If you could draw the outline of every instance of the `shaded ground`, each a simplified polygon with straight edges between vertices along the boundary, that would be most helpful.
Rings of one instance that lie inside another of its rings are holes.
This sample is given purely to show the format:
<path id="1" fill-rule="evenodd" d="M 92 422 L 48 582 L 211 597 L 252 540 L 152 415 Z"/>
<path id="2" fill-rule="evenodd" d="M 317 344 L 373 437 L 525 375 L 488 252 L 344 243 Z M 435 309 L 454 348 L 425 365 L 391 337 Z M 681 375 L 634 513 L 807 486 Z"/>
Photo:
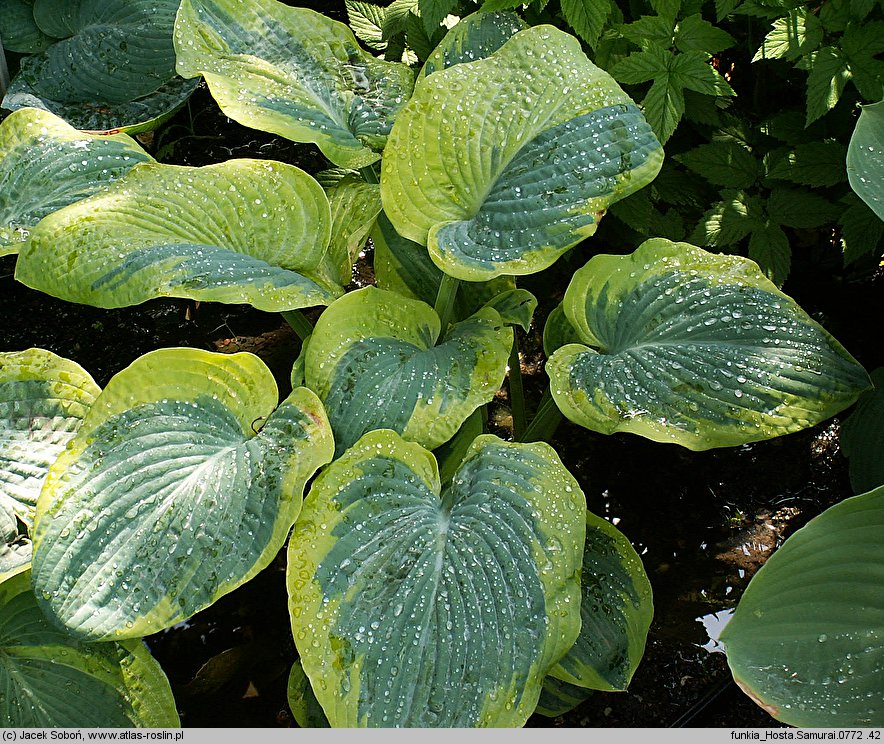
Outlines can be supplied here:
<path id="1" fill-rule="evenodd" d="M 811 430 L 744 447 L 698 453 L 628 435 L 600 436 L 564 422 L 552 443 L 583 486 L 590 510 L 613 521 L 631 540 L 642 557 L 654 588 L 655 614 L 646 654 L 627 693 L 598 693 L 568 715 L 554 720 L 534 715 L 528 726 L 623 727 L 699 726 L 736 727 L 779 725 L 733 686 L 723 653 L 715 653 L 702 621 L 732 609 L 755 570 L 796 529 L 834 503 L 852 495 L 837 440 L 837 418 Z M 268 363 L 285 394 L 299 342 L 279 316 L 240 306 L 200 305 L 184 300 L 159 300 L 123 310 L 109 311 L 66 303 L 32 291 L 13 280 L 14 257 L 0 258 L 0 352 L 38 346 L 76 360 L 92 373 L 100 385 L 140 355 L 159 347 L 183 345 L 219 351 L 253 351 Z M 170 679 L 184 726 L 293 727 L 285 696 L 287 673 L 296 656 L 286 606 L 283 553 L 262 574 L 185 623 L 146 640 Z M 881 276 L 856 281 L 820 265 L 808 254 L 796 257 L 791 283 L 784 287 L 870 370 L 884 363 L 880 330 L 863 318 L 881 318 L 884 305 Z M 147 147 L 164 161 L 199 166 L 233 157 L 265 157 L 296 164 L 313 173 L 325 166 L 317 151 L 228 122 L 212 105 L 205 90 L 200 90 L 190 106 Z M 535 405 L 546 382 L 537 331 L 523 339 L 526 390 Z M 539 281 L 563 288 L 573 267 L 565 259 Z M 540 323 L 558 299 L 550 296 L 537 315 Z M 493 419 L 507 421 L 504 395 Z M 572 262 L 582 263 L 588 256 L 575 255 Z"/>

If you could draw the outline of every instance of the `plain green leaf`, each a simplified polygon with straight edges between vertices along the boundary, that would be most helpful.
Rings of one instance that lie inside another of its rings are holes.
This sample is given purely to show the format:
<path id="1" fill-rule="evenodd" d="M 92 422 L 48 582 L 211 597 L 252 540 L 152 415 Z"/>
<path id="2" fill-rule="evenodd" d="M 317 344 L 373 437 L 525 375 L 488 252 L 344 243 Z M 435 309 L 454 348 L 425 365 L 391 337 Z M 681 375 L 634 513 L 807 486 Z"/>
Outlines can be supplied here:
<path id="1" fill-rule="evenodd" d="M 457 728 L 522 726 L 535 709 L 545 675 L 574 642 L 579 628 L 580 566 L 585 535 L 585 499 L 577 483 L 548 445 L 509 443 L 489 435 L 477 437 L 449 487 L 442 487 L 433 454 L 387 430 L 370 432 L 320 474 L 313 485 L 289 543 L 287 579 L 293 634 L 305 671 L 332 727 L 390 727 Z"/>
<path id="2" fill-rule="evenodd" d="M 758 173 L 758 162 L 752 153 L 739 144 L 731 140 L 717 140 L 700 146 L 680 155 L 673 156 L 676 160 L 716 185 L 740 189 L 750 187 L 756 180 Z"/>
<path id="3" fill-rule="evenodd" d="M 766 176 L 770 178 L 781 179 L 808 186 L 833 186 L 848 179 L 845 165 L 847 150 L 844 144 L 836 141 L 826 141 L 798 145 L 784 154 L 780 159 L 776 160 Z"/>
<path id="4" fill-rule="evenodd" d="M 319 398 L 306 388 L 297 388 L 280 404 L 273 374 L 259 358 L 249 353 L 221 354 L 196 349 L 170 348 L 147 353 L 111 379 L 89 411 L 72 441 L 50 470 L 37 504 L 34 532 L 33 586 L 42 611 L 80 638 L 98 641 L 141 637 L 164 629 L 193 615 L 257 575 L 277 556 L 300 510 L 304 485 L 319 467 L 332 460 L 332 432 Z"/>
<path id="5" fill-rule="evenodd" d="M 498 312 L 486 308 L 456 325 L 442 337 L 439 316 L 428 304 L 370 286 L 345 295 L 324 311 L 314 329 L 306 355 L 305 378 L 307 386 L 316 392 L 325 405 L 335 436 L 336 451 L 338 456 L 365 433 L 375 429 L 390 429 L 432 450 L 452 437 L 472 412 L 492 399 L 503 382 L 514 332 L 504 325 Z"/>
<path id="6" fill-rule="evenodd" d="M 5 727 L 40 728 L 178 728 L 180 722 L 168 680 L 141 640 L 97 644 L 81 642 L 50 624 L 40 608 L 30 585 L 30 571 L 24 570 L 6 578 L 0 586 L 0 690 L 0 719 Z"/>
<path id="7" fill-rule="evenodd" d="M 724 30 L 703 19 L 701 15 L 697 13 L 680 20 L 676 28 L 675 39 L 675 46 L 683 52 L 697 51 L 712 55 L 732 47 L 736 42 L 734 38 Z"/>
<path id="8" fill-rule="evenodd" d="M 812 191 L 782 187 L 772 189 L 766 208 L 771 220 L 780 225 L 794 228 L 813 229 L 834 221 L 838 218 L 839 208 L 824 197 Z"/>
<path id="9" fill-rule="evenodd" d="M 31 231 L 43 217 L 65 206 L 98 192 L 122 176 L 137 164 L 154 160 L 128 135 L 97 136 L 79 131 L 51 113 L 39 109 L 27 108 L 12 112 L 0 125 L 0 182 L 4 183 L 0 195 L 0 255 L 17 252 L 19 244 L 27 239 Z"/>
<path id="10" fill-rule="evenodd" d="M 751 62 L 756 62 L 763 59 L 781 59 L 794 60 L 815 50 L 823 40 L 823 30 L 818 18 L 808 7 L 799 7 L 789 11 L 788 15 L 773 22 L 773 28 L 766 36 Z"/>
<path id="11" fill-rule="evenodd" d="M 290 7 L 276 0 L 256 0 L 241 4 L 231 0 L 183 0 L 175 25 L 175 45 L 178 73 L 187 78 L 203 75 L 212 94 L 226 115 L 244 125 L 283 136 L 297 142 L 315 143 L 327 158 L 341 167 L 361 168 L 378 160 L 395 117 L 412 92 L 414 72 L 400 62 L 379 60 L 361 49 L 348 26 L 309 9 Z M 385 25 L 390 19 L 391 9 L 387 10 Z"/>
<path id="12" fill-rule="evenodd" d="M 29 286 L 65 300 L 102 307 L 125 307 L 163 296 L 235 304 L 249 304 L 266 311 L 280 311 L 328 304 L 344 290 L 322 278 L 319 271 L 331 233 L 329 200 L 317 182 L 297 167 L 273 161 L 240 159 L 198 168 L 151 163 L 139 165 L 103 192 L 62 209 L 43 219 L 21 251 L 16 264 L 16 279 Z"/>
<path id="13" fill-rule="evenodd" d="M 877 103 L 862 107 L 859 119 L 849 142 L 846 163 L 848 179 L 852 190 L 884 221 L 884 143 L 884 100 Z"/>
<path id="14" fill-rule="evenodd" d="M 639 110 L 611 77 L 588 60 L 575 37 L 543 24 L 520 31 L 489 57 L 471 63 L 455 65 L 421 78 L 393 128 L 382 165 L 381 190 L 385 213 L 400 235 L 427 247 L 434 263 L 450 276 L 472 282 L 489 280 L 497 276 L 533 274 L 548 267 L 573 246 L 592 235 L 608 205 L 648 184 L 659 170 L 663 151 Z"/>
<path id="15" fill-rule="evenodd" d="M 574 274 L 563 301 L 564 311 L 581 336 L 581 343 L 558 348 L 546 363 L 553 398 L 564 415 L 576 423 L 599 433 L 631 432 L 659 442 L 674 442 L 693 450 L 732 446 L 776 437 L 813 426 L 850 406 L 870 384 L 867 373 L 838 342 L 767 279 L 753 261 L 741 257 L 713 254 L 687 244 L 652 238 L 630 255 L 597 255 Z"/>
<path id="16" fill-rule="evenodd" d="M 884 683 L 884 649 L 880 635 L 884 589 L 884 548 L 880 540 L 884 527 L 884 487 L 837 503 L 790 536 L 753 577 L 738 603 L 736 611 L 720 635 L 733 676 L 740 687 L 777 720 L 798 727 L 881 727 L 884 723 L 880 692 Z"/>
<path id="17" fill-rule="evenodd" d="M 101 391 L 90 375 L 77 364 L 43 349 L 31 348 L 23 352 L 0 352 L 0 530 L 6 534 L 15 533 L 16 518 L 31 526 L 36 504 L 48 470 L 74 436 L 84 417 Z"/>
<path id="18" fill-rule="evenodd" d="M 865 393 L 859 400 L 855 408 L 843 422 L 839 439 L 844 455 L 849 459 L 849 471 L 851 483 L 855 493 L 862 493 L 884 485 L 884 416 L 884 367 L 874 370 L 870 375 L 875 388 Z"/>
<path id="19" fill-rule="evenodd" d="M 778 225 L 769 223 L 758 227 L 752 232 L 749 243 L 748 252 L 749 258 L 756 262 L 764 273 L 777 287 L 781 287 L 789 274 L 791 266 L 791 247 L 787 237 Z"/>

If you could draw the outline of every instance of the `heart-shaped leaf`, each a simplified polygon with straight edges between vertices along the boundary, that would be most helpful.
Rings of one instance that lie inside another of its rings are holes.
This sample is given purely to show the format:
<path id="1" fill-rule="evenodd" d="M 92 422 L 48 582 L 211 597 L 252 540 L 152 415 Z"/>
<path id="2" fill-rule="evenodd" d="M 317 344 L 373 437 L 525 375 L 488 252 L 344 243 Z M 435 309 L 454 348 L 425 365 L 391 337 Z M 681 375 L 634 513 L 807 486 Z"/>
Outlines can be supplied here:
<path id="1" fill-rule="evenodd" d="M 13 81 L 2 105 L 11 110 L 31 105 L 51 111 L 81 130 L 100 131 L 135 127 L 169 114 L 186 100 L 195 87 L 195 83 L 176 78 L 172 31 L 179 0 L 129 0 L 123 3 L 108 3 L 101 0 L 35 0 L 33 14 L 38 30 L 57 41 L 41 52 L 22 59 L 20 72 Z"/>
<path id="2" fill-rule="evenodd" d="M 22 352 L 0 353 L 0 530 L 15 535 L 16 518 L 28 525 L 32 524 L 34 510 L 48 470 L 72 438 L 101 390 L 88 373 L 74 362 L 42 349 L 32 348 Z"/>
<path id="3" fill-rule="evenodd" d="M 193 349 L 164 349 L 147 354 L 111 379 L 67 449 L 51 469 L 38 503 L 35 523 L 33 584 L 43 610 L 78 636 L 94 640 L 143 636 L 175 624 L 249 580 L 269 563 L 281 547 L 299 511 L 306 480 L 333 455 L 332 435 L 320 402 L 311 391 L 299 387 L 278 407 L 274 376 L 259 358 L 247 353 L 224 355 Z"/>
<path id="4" fill-rule="evenodd" d="M 393 120 L 412 92 L 414 73 L 404 64 L 379 60 L 361 49 L 349 27 L 312 10 L 290 7 L 276 0 L 253 0 L 247 4 L 235 0 L 182 0 L 175 27 L 178 72 L 185 77 L 204 76 L 216 101 L 229 117 L 247 126 L 278 134 L 297 142 L 314 142 L 331 162 L 346 168 L 361 168 L 379 159 Z"/>
<path id="5" fill-rule="evenodd" d="M 586 542 L 583 556 L 581 614 L 582 623 L 580 634 L 575 644 L 550 674 L 573 684 L 597 690 L 613 691 L 626 689 L 644 653 L 648 631 L 653 617 L 652 590 L 641 560 L 627 538 L 609 522 L 587 511 Z"/>
<path id="6" fill-rule="evenodd" d="M 884 188 L 881 183 L 884 178 L 884 100 L 878 103 L 862 106 L 860 116 L 850 140 L 847 156 L 847 170 L 849 182 L 854 192 L 884 221 Z"/>
<path id="7" fill-rule="evenodd" d="M 2 40 L 2 48 L 8 51 L 22 53 L 33 53 L 43 51 L 56 40 L 42 32 L 36 24 L 33 11 L 33 0 L 3 0 L 0 16 L 0 40 Z"/>
<path id="8" fill-rule="evenodd" d="M 154 160 L 134 140 L 124 134 L 109 136 L 94 136 L 81 132 L 54 115 L 39 109 L 27 108 L 12 112 L 0 125 L 0 180 L 4 184 L 0 194 L 0 255 L 17 252 L 19 243 L 24 241 L 39 221 L 48 214 L 99 191 L 126 173 L 137 164 Z"/>
<path id="9" fill-rule="evenodd" d="M 431 261 L 425 247 L 400 236 L 395 230 L 385 214 L 381 211 L 371 232 L 374 249 L 373 266 L 378 287 L 431 304 L 435 303 L 444 273 Z M 516 289 L 513 276 L 498 276 L 486 282 L 460 282 L 457 290 L 454 317 L 465 318 L 502 293 Z"/>
<path id="10" fill-rule="evenodd" d="M 323 312 L 310 339 L 305 362 L 305 383 L 322 398 L 334 431 L 337 455 L 355 443 L 365 433 L 374 429 L 392 429 L 431 450 L 451 438 L 469 415 L 481 405 L 491 400 L 503 382 L 514 332 L 504 326 L 496 311 L 486 309 L 455 325 L 440 339 L 440 320 L 434 309 L 424 303 L 369 286 L 345 295 Z"/>
<path id="11" fill-rule="evenodd" d="M 872 371 L 871 378 L 875 387 L 862 396 L 853 412 L 844 420 L 841 430 L 840 441 L 844 454 L 849 460 L 850 479 L 855 493 L 864 493 L 884 484 L 884 366 Z"/>
<path id="12" fill-rule="evenodd" d="M 511 444 L 488 434 L 477 438 L 449 488 L 441 489 L 436 461 L 431 453 L 389 431 L 371 431 L 316 479 L 289 543 L 288 580 L 293 631 L 304 669 L 332 727 L 498 727 L 523 725 L 536 706 L 544 676 L 576 639 L 579 626 L 579 575 L 585 527 L 585 499 L 578 485 L 547 444 Z"/>
<path id="13" fill-rule="evenodd" d="M 743 690 L 776 719 L 797 727 L 881 727 L 884 723 L 881 691 L 884 686 L 884 645 L 881 638 L 884 589 L 884 548 L 880 539 L 884 529 L 884 487 L 839 502 L 798 530 L 772 555 L 751 580 L 721 637 L 734 678 Z"/>
<path id="14" fill-rule="evenodd" d="M 595 231 L 598 220 L 610 204 L 649 184 L 661 167 L 663 151 L 638 108 L 609 75 L 587 60 L 577 39 L 551 26 L 537 26 L 519 32 L 488 58 L 443 69 L 419 80 L 413 96 L 394 124 L 382 164 L 381 191 L 385 211 L 398 234 L 427 247 L 433 260 L 446 274 L 469 281 L 482 281 L 502 274 L 529 275 L 550 266 L 559 256 Z"/>
<path id="15" fill-rule="evenodd" d="M 449 31 L 427 59 L 419 75 L 423 77 L 458 64 L 484 59 L 494 53 L 507 41 L 518 32 L 529 27 L 518 15 L 511 11 L 485 12 L 480 11 L 464 17 Z"/>
<path id="16" fill-rule="evenodd" d="M 82 642 L 51 625 L 41 611 L 30 585 L 30 571 L 24 570 L 0 583 L 0 691 L 0 718 L 5 726 L 29 728 L 84 727 L 91 728 L 178 727 L 180 723 L 169 683 L 160 667 L 141 640 L 95 644 Z"/>
<path id="17" fill-rule="evenodd" d="M 330 216 L 328 200 L 317 182 L 298 168 L 278 162 L 241 159 L 199 168 L 143 163 L 102 193 L 55 212 L 40 223 L 19 255 L 15 278 L 28 286 L 69 301 L 111 308 L 133 305 L 162 296 L 238 304 L 248 303 L 261 310 L 280 311 L 329 303 L 343 291 L 316 275 L 329 242 Z"/>
<path id="18" fill-rule="evenodd" d="M 652 238 L 628 256 L 598 255 L 575 273 L 563 301 L 564 312 L 583 343 L 563 346 L 553 353 L 546 365 L 555 402 L 566 417 L 582 426 L 601 433 L 632 432 L 656 441 L 675 442 L 693 450 L 736 445 L 779 436 L 815 425 L 848 407 L 870 384 L 867 373 L 837 341 L 767 279 L 754 262 L 735 256 L 712 254 L 688 244 Z"/>

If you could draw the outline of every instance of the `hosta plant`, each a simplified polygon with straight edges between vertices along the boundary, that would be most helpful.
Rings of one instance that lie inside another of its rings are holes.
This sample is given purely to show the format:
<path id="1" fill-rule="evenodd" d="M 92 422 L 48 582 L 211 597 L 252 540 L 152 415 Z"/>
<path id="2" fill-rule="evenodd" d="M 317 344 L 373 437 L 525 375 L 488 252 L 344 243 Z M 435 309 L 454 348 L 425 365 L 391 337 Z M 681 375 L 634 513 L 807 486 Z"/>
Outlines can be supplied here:
<path id="1" fill-rule="evenodd" d="M 661 129 L 615 80 L 586 56 L 578 38 L 547 22 L 531 25 L 510 12 L 479 12 L 441 24 L 428 12 L 422 56 L 396 51 L 394 22 L 364 49 L 340 21 L 274 1 L 182 0 L 173 25 L 175 70 L 188 80 L 202 76 L 224 114 L 246 126 L 312 145 L 329 161 L 321 175 L 278 161 L 237 158 L 200 167 L 155 162 L 130 140 L 77 134 L 45 112 L 24 108 L 0 124 L 0 167 L 22 195 L 5 207 L 0 232 L 16 252 L 16 280 L 66 301 L 120 309 L 165 296 L 280 312 L 300 336 L 300 349 L 282 396 L 270 368 L 251 353 L 220 354 L 192 348 L 159 348 L 118 371 L 102 390 L 74 363 L 38 348 L 0 357 L 0 504 L 5 532 L 0 601 L 24 603 L 39 633 L 20 655 L 70 654 L 72 674 L 101 657 L 100 683 L 86 679 L 96 703 L 81 714 L 66 706 L 41 709 L 45 725 L 174 725 L 167 683 L 138 639 L 187 620 L 264 570 L 284 547 L 291 633 L 299 658 L 289 677 L 289 706 L 302 726 L 521 727 L 532 714 L 557 715 L 600 691 L 626 690 L 643 656 L 653 612 L 650 580 L 627 535 L 589 510 L 581 484 L 550 443 L 561 415 L 596 433 L 628 432 L 694 449 L 728 447 L 805 430 L 851 406 L 872 385 L 864 368 L 751 261 L 656 237 L 617 255 L 594 251 L 591 238 L 617 203 L 642 192 L 664 168 Z M 563 297 L 542 330 L 550 381 L 535 417 L 528 422 L 518 340 L 535 325 L 539 303 Z M 37 720 L 26 697 L 52 696 L 54 683 L 22 677 L 37 689 L 0 700 L 0 711 L 19 726 Z M 566 260 L 584 263 L 567 286 L 546 287 L 542 297 L 522 286 Z M 372 236 L 376 285 L 353 289 L 349 278 L 366 240 Z M 53 17 L 68 24 L 74 41 L 54 42 L 45 23 L 35 24 L 48 61 L 55 43 L 80 44 L 76 23 L 92 4 Z M 488 405 L 503 391 L 510 397 L 512 427 L 491 432 Z M 696 19 L 670 23 L 678 50 L 704 25 Z M 58 194 L 47 196 L 46 169 L 71 163 Z M 666 53 L 705 66 L 704 54 Z"/>

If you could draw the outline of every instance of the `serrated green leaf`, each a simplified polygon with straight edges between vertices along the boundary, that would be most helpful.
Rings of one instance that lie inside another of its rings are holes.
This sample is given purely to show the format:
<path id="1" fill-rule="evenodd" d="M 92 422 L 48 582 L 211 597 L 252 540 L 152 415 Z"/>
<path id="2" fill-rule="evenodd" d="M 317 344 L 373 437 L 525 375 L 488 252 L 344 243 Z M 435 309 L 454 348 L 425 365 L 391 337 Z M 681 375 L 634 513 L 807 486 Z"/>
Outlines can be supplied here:
<path id="1" fill-rule="evenodd" d="M 608 205 L 648 184 L 659 170 L 663 151 L 640 111 L 610 77 L 587 59 L 576 37 L 543 24 L 520 31 L 489 57 L 467 64 L 459 64 L 421 78 L 393 128 L 382 165 L 381 190 L 385 213 L 399 234 L 427 247 L 433 262 L 451 276 L 476 283 L 502 275 L 526 275 L 548 267 L 573 246 L 596 231 L 599 218 Z M 464 169 L 465 157 L 475 165 Z"/>
<path id="2" fill-rule="evenodd" d="M 796 228 L 810 229 L 822 226 L 837 219 L 839 212 L 838 207 L 822 196 L 808 190 L 779 187 L 773 189 L 768 199 L 766 208 L 771 220 L 780 225 Z"/>
<path id="3" fill-rule="evenodd" d="M 29 526 L 32 522 L 34 510 L 48 470 L 73 437 L 100 392 L 90 375 L 76 363 L 39 348 L 32 348 L 25 351 L 0 353 L 0 532 L 14 536 L 17 518 Z"/>
<path id="4" fill-rule="evenodd" d="M 875 254 L 875 258 L 884 258 L 884 223 L 865 203 L 854 197 L 856 201 L 843 211 L 839 220 L 841 228 L 841 240 L 845 265 L 849 265 L 870 254 Z"/>
<path id="5" fill-rule="evenodd" d="M 615 204 L 609 210 L 609 214 L 622 221 L 626 226 L 646 236 L 653 209 L 648 190 L 642 190 Z"/>
<path id="6" fill-rule="evenodd" d="M 668 74 L 672 56 L 670 52 L 655 47 L 648 50 L 633 53 L 615 64 L 610 70 L 611 75 L 620 82 L 626 84 L 640 84 Z"/>
<path id="7" fill-rule="evenodd" d="M 180 722 L 168 680 L 141 640 L 97 644 L 81 642 L 50 624 L 40 608 L 30 585 L 30 571 L 20 570 L 0 583 L 0 689 L 4 690 L 0 704 L 0 717 L 5 727 L 39 728 L 178 728 Z"/>
<path id="8" fill-rule="evenodd" d="M 872 12 L 878 0 L 850 0 L 850 11 L 855 20 L 861 21 L 865 19 L 868 14 Z"/>
<path id="9" fill-rule="evenodd" d="M 730 668 L 739 686 L 776 719 L 796 727 L 880 727 L 884 722 L 879 692 L 884 681 L 884 647 L 881 642 L 881 598 L 884 593 L 883 552 L 880 537 L 884 528 L 884 487 L 835 504 L 789 537 L 755 574 L 740 599 L 736 611 L 720 635 Z"/>
<path id="10" fill-rule="evenodd" d="M 338 456 L 365 433 L 375 429 L 391 429 L 431 450 L 450 439 L 474 410 L 491 400 L 503 382 L 514 332 L 503 324 L 497 311 L 486 308 L 454 326 L 444 336 L 440 334 L 439 317 L 429 305 L 386 291 L 368 287 L 349 293 L 331 305 L 318 320 L 306 354 L 305 375 L 306 385 L 317 393 L 325 405 L 334 433 Z"/>
<path id="11" fill-rule="evenodd" d="M 829 0 L 829 2 L 822 3 L 819 9 L 819 16 L 822 24 L 825 30 L 830 33 L 840 33 L 844 32 L 852 21 L 851 10 L 851 0 Z"/>
<path id="12" fill-rule="evenodd" d="M 414 71 L 399 62 L 380 60 L 360 49 L 351 30 L 344 24 L 309 9 L 290 7 L 276 0 L 255 0 L 246 4 L 228 0 L 183 0 L 175 24 L 175 45 L 178 73 L 187 78 L 203 75 L 212 94 L 226 115 L 244 125 L 277 134 L 297 142 L 315 143 L 330 161 L 342 167 L 361 168 L 378 160 L 395 117 L 412 92 Z M 387 9 L 385 23 L 390 20 L 391 9 Z"/>
<path id="13" fill-rule="evenodd" d="M 667 17 L 668 18 L 675 18 L 682 6 L 682 0 L 650 0 L 651 6 L 658 15 Z"/>
<path id="14" fill-rule="evenodd" d="M 641 16 L 637 21 L 619 26 L 620 35 L 638 46 L 643 50 L 666 51 L 672 45 L 675 28 L 674 15 L 670 17 L 656 16 Z"/>
<path id="15" fill-rule="evenodd" d="M 137 638 L 166 628 L 206 607 L 259 573 L 276 556 L 299 512 L 305 483 L 333 454 L 331 430 L 319 399 L 305 387 L 294 390 L 280 405 L 273 373 L 252 353 L 220 354 L 195 349 L 173 348 L 147 353 L 109 381 L 67 448 L 51 468 L 38 502 L 34 530 L 33 586 L 42 610 L 78 637 L 91 640 Z"/>
<path id="16" fill-rule="evenodd" d="M 762 209 L 760 199 L 756 196 L 737 191 L 725 190 L 721 195 L 723 199 L 706 212 L 690 239 L 705 246 L 722 247 L 739 242 L 760 224 Z"/>
<path id="17" fill-rule="evenodd" d="M 737 8 L 741 4 L 742 0 L 715 0 L 716 16 L 717 22 L 721 23 L 725 18 L 733 13 Z"/>
<path id="18" fill-rule="evenodd" d="M 875 387 L 860 398 L 854 410 L 847 416 L 842 425 L 839 439 L 844 455 L 849 459 L 849 471 L 851 483 L 855 493 L 862 493 L 884 485 L 884 416 L 884 367 L 874 370 L 870 375 Z"/>
<path id="19" fill-rule="evenodd" d="M 661 143 L 665 145 L 680 121 L 685 109 L 682 87 L 678 84 L 674 84 L 671 75 L 656 77 L 642 102 L 644 112 L 647 119 Z"/>
<path id="20" fill-rule="evenodd" d="M 548 445 L 508 443 L 489 435 L 478 436 L 448 488 L 441 486 L 436 462 L 431 453 L 387 430 L 370 432 L 316 479 L 289 543 L 287 576 L 293 633 L 305 671 L 332 727 L 522 727 L 535 708 L 545 674 L 574 642 L 579 629 L 580 565 L 585 535 L 585 499 L 578 485 Z"/>
<path id="21" fill-rule="evenodd" d="M 652 238 L 628 256 L 597 255 L 576 272 L 566 292 L 562 307 L 583 341 L 557 349 L 546 363 L 552 396 L 562 413 L 575 423 L 601 433 L 629 432 L 660 442 L 674 442 L 693 450 L 732 446 L 776 437 L 813 426 L 850 406 L 871 383 L 864 369 L 837 341 L 770 282 L 750 259 L 709 253 L 688 244 Z"/>
<path id="22" fill-rule="evenodd" d="M 777 224 L 769 223 L 754 229 L 750 238 L 748 252 L 749 258 L 756 262 L 764 273 L 777 287 L 781 287 L 789 274 L 791 266 L 791 248 L 787 236 Z"/>
<path id="23" fill-rule="evenodd" d="M 701 94 L 691 90 L 684 90 L 685 106 L 685 118 L 706 127 L 720 129 L 723 124 L 723 109 L 720 103 L 728 100 L 721 97 Z"/>
<path id="24" fill-rule="evenodd" d="M 318 273 L 330 236 L 330 210 L 328 200 L 318 183 L 297 167 L 273 161 L 240 159 L 198 168 L 151 163 L 141 164 L 100 193 L 44 217 L 23 247 L 16 265 L 16 279 L 31 287 L 66 300 L 101 307 L 128 307 L 161 296 L 237 304 L 252 304 L 261 310 L 280 311 L 327 304 L 344 292 Z"/>
<path id="25" fill-rule="evenodd" d="M 561 9 L 566 21 L 583 40 L 592 47 L 595 47 L 610 15 L 612 10 L 611 0 L 561 0 Z"/>
<path id="26" fill-rule="evenodd" d="M 708 190 L 703 183 L 685 170 L 676 166 L 674 157 L 664 162 L 663 168 L 649 190 L 654 194 L 656 199 L 678 206 L 701 207 L 708 201 Z"/>
<path id="27" fill-rule="evenodd" d="M 751 62 L 756 62 L 763 59 L 781 59 L 794 60 L 815 50 L 823 40 L 823 29 L 817 16 L 807 7 L 800 7 L 789 11 L 788 15 L 773 22 L 773 28 L 766 36 Z"/>
<path id="28" fill-rule="evenodd" d="M 349 25 L 358 39 L 370 49 L 381 51 L 385 48 L 382 29 L 387 9 L 362 0 L 345 0 L 345 7 L 347 11 Z"/>
<path id="29" fill-rule="evenodd" d="M 690 51 L 675 56 L 670 72 L 672 83 L 701 94 L 724 96 L 732 96 L 737 95 L 727 82 L 708 62 L 708 55 L 702 52 Z"/>
<path id="30" fill-rule="evenodd" d="M 805 125 L 809 124 L 825 114 L 838 102 L 851 75 L 847 62 L 841 50 L 834 47 L 826 46 L 806 58 L 811 65 L 807 81 L 806 116 Z"/>
<path id="31" fill-rule="evenodd" d="M 432 37 L 438 30 L 441 25 L 443 20 L 457 7 L 458 0 L 419 0 L 418 5 L 422 22 L 428 38 Z M 423 59 L 427 59 L 424 55 Z"/>
<path id="32" fill-rule="evenodd" d="M 427 34 L 422 17 L 410 13 L 407 17 L 405 27 L 405 38 L 407 47 L 416 55 L 419 60 L 426 60 L 431 54 L 433 50 L 433 45 Z"/>
<path id="33" fill-rule="evenodd" d="M 382 36 L 385 41 L 405 32 L 407 21 L 409 14 L 418 14 L 418 0 L 394 0 L 386 9 L 382 30 Z"/>
<path id="34" fill-rule="evenodd" d="M 683 52 L 694 51 L 703 52 L 707 54 L 715 54 L 731 47 L 736 43 L 735 39 L 724 30 L 703 19 L 701 15 L 697 13 L 680 20 L 676 28 L 674 42 L 676 47 Z"/>
<path id="35" fill-rule="evenodd" d="M 853 191 L 884 221 L 884 189 L 881 184 L 884 177 L 884 100 L 877 103 L 862 107 L 860 115 L 849 143 L 846 163 L 848 179 Z"/>
<path id="36" fill-rule="evenodd" d="M 840 45 L 848 64 L 854 85 L 865 99 L 873 102 L 881 100 L 884 95 L 884 62 L 877 58 L 884 52 L 884 21 L 876 21 L 849 26 L 841 40 Z"/>
<path id="37" fill-rule="evenodd" d="M 847 179 L 846 162 L 847 148 L 839 142 L 830 141 L 828 142 L 816 142 L 799 145 L 785 153 L 780 159 L 776 160 L 768 172 L 767 177 L 785 180 L 808 186 L 832 186 Z"/>
<path id="38" fill-rule="evenodd" d="M 755 181 L 758 175 L 758 162 L 752 153 L 739 144 L 731 140 L 718 140 L 700 146 L 682 154 L 674 156 L 674 159 L 705 178 L 715 185 L 740 189 L 750 187 Z"/>
<path id="39" fill-rule="evenodd" d="M 0 195 L 0 256 L 17 252 L 19 244 L 27 239 L 31 231 L 42 218 L 59 209 L 102 190 L 121 177 L 137 164 L 154 160 L 128 135 L 98 136 L 79 131 L 51 113 L 32 108 L 13 111 L 0 125 L 0 182 L 4 183 Z"/>

